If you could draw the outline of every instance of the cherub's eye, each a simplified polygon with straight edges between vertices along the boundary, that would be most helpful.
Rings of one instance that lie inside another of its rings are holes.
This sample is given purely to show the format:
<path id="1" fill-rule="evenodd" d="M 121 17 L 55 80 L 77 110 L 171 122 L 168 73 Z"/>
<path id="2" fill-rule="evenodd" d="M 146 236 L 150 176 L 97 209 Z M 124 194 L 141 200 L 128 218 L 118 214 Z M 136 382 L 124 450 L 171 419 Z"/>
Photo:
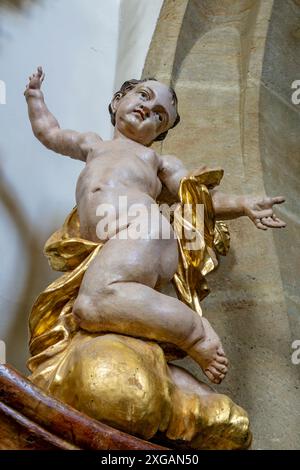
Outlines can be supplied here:
<path id="1" fill-rule="evenodd" d="M 142 91 L 141 90 L 140 95 L 142 98 L 147 98 L 148 96 L 146 92 Z"/>

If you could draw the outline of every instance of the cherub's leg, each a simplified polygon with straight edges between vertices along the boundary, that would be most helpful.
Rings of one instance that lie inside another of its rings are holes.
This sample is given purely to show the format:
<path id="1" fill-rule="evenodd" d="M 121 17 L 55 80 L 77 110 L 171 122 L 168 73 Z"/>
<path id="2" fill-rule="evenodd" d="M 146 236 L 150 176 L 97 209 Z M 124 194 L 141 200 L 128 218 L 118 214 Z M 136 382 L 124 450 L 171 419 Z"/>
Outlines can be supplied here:
<path id="1" fill-rule="evenodd" d="M 183 368 L 170 364 L 168 366 L 172 382 L 175 386 L 171 395 L 171 402 L 172 404 L 171 415 L 168 427 L 164 434 L 170 441 L 174 440 L 185 441 L 189 447 L 196 449 L 248 449 L 251 443 L 252 437 L 249 427 L 249 420 L 246 412 L 225 395 L 219 394 L 215 392 L 207 385 L 199 381 Z"/>
<path id="2" fill-rule="evenodd" d="M 177 267 L 177 240 L 121 240 L 111 239 L 106 243 L 85 274 L 73 311 L 83 329 L 94 332 L 108 331 L 135 336 L 155 339 L 172 343 L 176 345 L 187 343 L 192 338 L 192 343 L 197 343 L 197 361 L 207 376 L 214 382 L 219 383 L 224 377 L 227 371 L 227 360 L 224 356 L 220 340 L 206 319 L 202 321 L 192 310 L 179 300 L 161 293 L 154 289 L 156 284 L 162 280 L 166 281 L 172 279 Z M 199 322 L 201 327 L 203 336 L 199 342 L 195 336 L 195 321 Z"/>

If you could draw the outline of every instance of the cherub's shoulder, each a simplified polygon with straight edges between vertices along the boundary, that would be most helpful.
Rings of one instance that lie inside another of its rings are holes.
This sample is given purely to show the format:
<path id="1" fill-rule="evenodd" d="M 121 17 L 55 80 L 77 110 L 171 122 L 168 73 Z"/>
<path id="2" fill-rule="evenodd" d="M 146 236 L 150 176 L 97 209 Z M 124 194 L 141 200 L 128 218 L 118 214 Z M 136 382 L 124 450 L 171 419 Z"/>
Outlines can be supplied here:
<path id="1" fill-rule="evenodd" d="M 103 140 L 97 133 L 93 132 L 87 132 L 83 133 L 80 133 L 78 139 L 78 143 L 81 150 L 81 152 L 83 156 L 82 160 L 87 161 L 87 159 L 92 152 L 94 150 L 98 147 L 102 145 L 103 145 Z"/>
<path id="2" fill-rule="evenodd" d="M 170 154 L 165 154 L 167 155 L 161 155 L 160 157 L 161 165 L 160 165 L 162 170 L 168 170 L 177 171 L 177 170 L 182 168 L 183 167 L 183 163 L 179 158 L 174 155 Z"/>
<path id="3" fill-rule="evenodd" d="M 82 141 L 86 143 L 98 143 L 103 142 L 103 140 L 100 136 L 100 135 L 94 132 L 84 132 L 86 133 L 82 133 Z"/>

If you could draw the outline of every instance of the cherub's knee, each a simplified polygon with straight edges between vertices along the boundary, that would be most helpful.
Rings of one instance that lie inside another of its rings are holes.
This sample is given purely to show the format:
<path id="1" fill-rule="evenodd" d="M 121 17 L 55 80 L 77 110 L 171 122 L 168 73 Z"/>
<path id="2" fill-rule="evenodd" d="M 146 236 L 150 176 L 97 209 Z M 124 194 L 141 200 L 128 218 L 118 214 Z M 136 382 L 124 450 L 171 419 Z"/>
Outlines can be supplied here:
<path id="1" fill-rule="evenodd" d="M 74 304 L 73 309 L 73 314 L 80 326 L 90 323 L 97 322 L 98 326 L 100 326 L 102 314 L 104 321 L 106 316 L 109 312 L 109 306 L 113 301 L 117 294 L 117 289 L 112 286 L 100 286 L 97 290 L 97 295 L 88 295 L 90 293 L 80 292 Z"/>
<path id="2" fill-rule="evenodd" d="M 92 301 L 90 297 L 83 294 L 79 294 L 73 305 L 73 314 L 78 321 L 85 319 L 87 316 L 91 316 L 94 309 L 94 306 Z"/>

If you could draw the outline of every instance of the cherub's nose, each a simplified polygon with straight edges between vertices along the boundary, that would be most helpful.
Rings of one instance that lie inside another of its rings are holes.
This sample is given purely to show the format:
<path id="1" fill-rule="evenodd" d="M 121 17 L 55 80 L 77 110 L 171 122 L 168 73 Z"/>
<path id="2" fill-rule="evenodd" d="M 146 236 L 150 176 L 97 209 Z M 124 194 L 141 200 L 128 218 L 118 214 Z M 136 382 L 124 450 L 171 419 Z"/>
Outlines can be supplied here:
<path id="1" fill-rule="evenodd" d="M 149 108 L 143 105 L 141 105 L 141 108 L 146 118 L 147 116 L 147 119 L 150 115 L 150 111 Z"/>

